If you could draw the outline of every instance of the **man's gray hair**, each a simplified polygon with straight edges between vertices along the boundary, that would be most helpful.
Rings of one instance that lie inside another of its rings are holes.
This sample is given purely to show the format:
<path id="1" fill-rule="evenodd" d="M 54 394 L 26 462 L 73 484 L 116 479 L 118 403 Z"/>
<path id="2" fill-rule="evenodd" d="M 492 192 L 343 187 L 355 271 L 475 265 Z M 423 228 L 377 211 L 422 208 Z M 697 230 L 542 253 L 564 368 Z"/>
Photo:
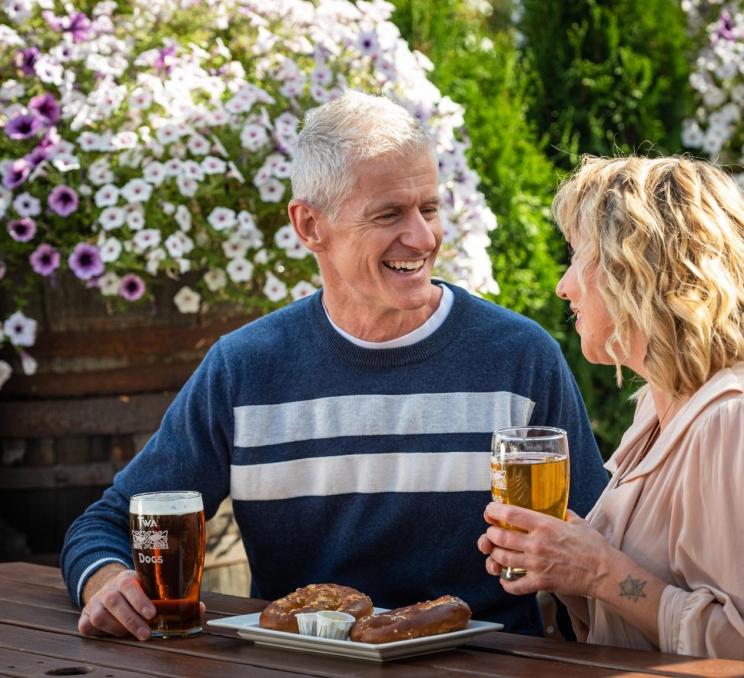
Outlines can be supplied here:
<path id="1" fill-rule="evenodd" d="M 405 109 L 386 97 L 370 95 L 349 89 L 342 96 L 307 113 L 294 158 L 291 177 L 293 197 L 305 201 L 334 220 L 342 203 L 348 198 L 356 181 L 355 166 L 358 162 L 375 158 L 386 154 L 420 150 L 434 155 L 431 139 L 419 121 Z"/>

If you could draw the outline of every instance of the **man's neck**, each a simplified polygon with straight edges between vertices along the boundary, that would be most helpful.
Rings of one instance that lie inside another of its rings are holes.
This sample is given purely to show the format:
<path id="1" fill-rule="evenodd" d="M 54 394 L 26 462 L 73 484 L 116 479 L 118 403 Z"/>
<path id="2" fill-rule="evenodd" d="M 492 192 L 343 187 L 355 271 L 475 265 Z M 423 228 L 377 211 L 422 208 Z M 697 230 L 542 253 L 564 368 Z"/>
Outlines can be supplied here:
<path id="1" fill-rule="evenodd" d="M 345 302 L 341 299 L 337 299 L 323 291 L 323 303 L 328 314 L 334 324 L 352 336 L 365 341 L 374 342 L 388 341 L 406 335 L 425 323 L 437 309 L 442 297 L 442 290 L 438 285 L 432 284 L 429 301 L 422 307 L 412 310 L 366 307 L 361 311 L 359 305 Z"/>

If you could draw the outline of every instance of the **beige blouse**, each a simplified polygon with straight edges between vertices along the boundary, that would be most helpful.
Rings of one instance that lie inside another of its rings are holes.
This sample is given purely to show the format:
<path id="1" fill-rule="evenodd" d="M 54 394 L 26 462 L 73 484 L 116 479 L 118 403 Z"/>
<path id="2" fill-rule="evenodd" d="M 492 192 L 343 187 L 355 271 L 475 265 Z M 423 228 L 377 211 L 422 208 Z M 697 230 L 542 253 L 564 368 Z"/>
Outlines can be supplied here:
<path id="1" fill-rule="evenodd" d="M 663 592 L 658 615 L 660 651 L 682 654 L 744 659 L 744 362 L 718 372 L 678 411 L 643 460 L 638 461 L 643 444 L 657 419 L 650 391 L 639 399 L 633 423 L 605 467 L 614 475 L 586 520 L 616 547 L 668 584 Z M 567 596 L 566 601 L 579 641 L 641 649 L 657 649 L 634 627 L 597 600 Z"/>

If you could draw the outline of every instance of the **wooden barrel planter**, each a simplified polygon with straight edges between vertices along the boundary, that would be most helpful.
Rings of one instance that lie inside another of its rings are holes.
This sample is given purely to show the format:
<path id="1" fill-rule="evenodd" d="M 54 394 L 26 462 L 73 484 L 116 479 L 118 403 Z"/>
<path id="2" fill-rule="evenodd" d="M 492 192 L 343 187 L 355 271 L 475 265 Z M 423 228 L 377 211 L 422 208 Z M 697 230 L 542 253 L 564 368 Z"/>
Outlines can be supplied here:
<path id="1" fill-rule="evenodd" d="M 178 286 L 168 285 L 158 291 L 154 307 L 142 307 L 122 315 L 110 314 L 99 292 L 82 289 L 77 281 L 61 278 L 57 286 L 48 290 L 32 312 L 40 322 L 36 345 L 28 350 L 39 363 L 36 375 L 23 375 L 15 352 L 6 348 L 0 356 L 12 363 L 16 371 L 0 392 L 0 560 L 21 559 L 55 563 L 69 524 L 110 485 L 114 475 L 135 455 L 159 425 L 163 413 L 215 340 L 249 320 L 248 316 L 232 310 L 200 316 L 180 314 L 170 301 Z M 0 317 L 6 317 L 12 309 L 3 308 Z M 225 547 L 214 542 L 212 551 Z M 228 536 L 223 520 L 220 528 Z"/>

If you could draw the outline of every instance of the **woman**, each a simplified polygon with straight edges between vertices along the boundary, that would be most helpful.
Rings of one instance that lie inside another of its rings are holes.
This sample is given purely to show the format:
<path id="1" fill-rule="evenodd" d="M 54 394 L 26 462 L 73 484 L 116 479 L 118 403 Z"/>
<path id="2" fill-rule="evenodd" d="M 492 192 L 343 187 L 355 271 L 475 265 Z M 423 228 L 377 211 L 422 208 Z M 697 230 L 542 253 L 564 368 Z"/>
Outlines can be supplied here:
<path id="1" fill-rule="evenodd" d="M 501 582 L 507 593 L 524 594 L 540 590 L 555 592 L 566 602 L 580 641 L 693 655 L 744 658 L 744 391 L 744 201 L 733 179 L 709 164 L 685 158 L 631 159 L 585 158 L 579 170 L 561 186 L 553 205 L 555 219 L 574 251 L 569 268 L 557 286 L 557 295 L 571 303 L 584 356 L 592 363 L 615 364 L 619 383 L 623 365 L 647 381 L 638 398 L 635 419 L 606 467 L 614 476 L 585 521 L 570 512 L 566 522 L 525 509 L 491 502 L 484 515 L 490 526 L 477 542 L 491 574 L 498 575 L 502 565 L 527 568 L 523 579 Z M 503 530 L 498 523 L 512 524 L 525 532 Z"/>

